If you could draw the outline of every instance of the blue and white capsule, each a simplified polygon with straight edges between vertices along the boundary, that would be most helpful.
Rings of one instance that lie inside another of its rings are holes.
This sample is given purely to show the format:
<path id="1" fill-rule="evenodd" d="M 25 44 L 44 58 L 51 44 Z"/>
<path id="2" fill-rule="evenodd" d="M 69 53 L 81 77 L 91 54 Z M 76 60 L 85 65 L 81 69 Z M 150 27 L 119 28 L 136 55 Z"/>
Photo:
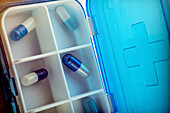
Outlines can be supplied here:
<path id="1" fill-rule="evenodd" d="M 63 6 L 60 6 L 56 8 L 56 11 L 59 16 L 64 23 L 67 27 L 69 29 L 72 31 L 73 31 L 77 28 L 77 24 L 76 23 L 68 12 Z"/>
<path id="2" fill-rule="evenodd" d="M 81 77 L 85 77 L 84 78 L 89 76 L 89 71 L 82 63 L 82 62 L 77 59 L 77 58 L 70 54 L 65 54 L 67 55 L 64 55 L 63 59 L 62 59 L 64 64 L 74 72 L 75 72 L 81 76 Z"/>
<path id="3" fill-rule="evenodd" d="M 36 19 L 33 17 L 28 18 L 26 21 L 25 21 L 19 25 L 14 29 L 12 30 L 10 34 L 10 38 L 14 41 L 17 41 L 21 39 L 25 36 L 35 28 L 37 23 Z"/>
<path id="4" fill-rule="evenodd" d="M 34 71 L 33 72 L 23 76 L 21 79 L 22 84 L 25 86 L 29 86 L 43 80 L 43 79 L 47 78 L 48 74 L 48 71 L 46 69 L 42 68 L 41 69 Z"/>

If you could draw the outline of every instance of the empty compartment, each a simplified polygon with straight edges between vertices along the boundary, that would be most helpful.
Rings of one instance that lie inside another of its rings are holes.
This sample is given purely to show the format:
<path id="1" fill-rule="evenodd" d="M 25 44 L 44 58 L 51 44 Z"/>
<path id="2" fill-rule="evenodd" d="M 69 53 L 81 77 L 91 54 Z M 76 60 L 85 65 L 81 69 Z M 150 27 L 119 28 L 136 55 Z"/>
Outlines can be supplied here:
<path id="1" fill-rule="evenodd" d="M 60 50 L 63 49 L 78 46 L 78 45 L 89 44 L 90 42 L 90 36 L 87 30 L 87 27 L 84 13 L 82 9 L 79 4 L 75 1 L 55 1 L 57 2 L 52 2 L 46 5 L 49 11 L 50 19 L 52 23 L 52 26 L 54 31 L 55 37 L 57 44 L 57 45 Z M 59 6 L 63 6 L 68 12 L 77 25 L 77 29 L 73 31 L 69 30 L 59 16 L 56 12 L 56 8 Z"/>
<path id="2" fill-rule="evenodd" d="M 100 113 L 109 113 L 109 111 L 108 107 L 109 109 L 107 101 L 103 92 L 98 94 L 97 94 L 89 96 L 89 97 L 82 98 L 77 100 L 73 101 L 74 112 L 77 113 L 86 113 L 84 108 L 83 105 L 83 101 L 86 99 L 84 98 L 89 98 L 93 99 L 99 112 Z"/>
<path id="3" fill-rule="evenodd" d="M 89 47 L 81 49 L 74 51 L 72 51 L 60 54 L 61 60 L 65 54 L 71 54 L 81 61 L 84 66 L 86 66 L 87 69 L 88 67 L 89 73 L 89 77 L 85 78 L 82 77 L 78 74 L 74 72 L 69 68 L 62 63 L 66 78 L 70 93 L 71 96 L 75 96 L 80 94 L 92 91 L 100 89 L 102 89 L 102 87 L 100 77 L 96 63 L 93 52 L 92 47 Z"/>
<path id="4" fill-rule="evenodd" d="M 47 8 L 45 6 L 35 5 L 28 5 L 26 6 L 19 6 L 11 8 L 8 9 L 4 15 L 4 19 L 2 19 L 2 23 L 4 23 L 4 27 L 5 31 L 4 30 L 7 45 L 11 55 L 14 60 L 17 60 L 22 58 L 36 55 L 49 52 L 56 51 L 55 41 L 53 33 L 51 29 L 52 28 L 49 19 L 49 17 Z M 37 20 L 37 24 L 35 29 L 34 29 L 21 39 L 17 41 L 13 41 L 10 37 L 10 34 L 12 30 L 29 18 L 29 17 L 33 17 Z"/>
<path id="5" fill-rule="evenodd" d="M 20 84 L 22 91 L 21 91 L 23 95 L 25 104 L 27 110 L 33 109 L 44 105 L 68 99 L 68 94 L 61 70 L 61 66 L 59 64 L 59 60 L 57 55 L 53 55 L 55 56 L 50 56 L 45 58 L 32 61 L 24 63 L 18 64 L 16 66 L 16 72 L 17 70 L 16 77 L 18 74 Z M 40 69 L 41 68 L 45 68 L 48 72 L 48 77 L 45 79 L 39 82 L 29 86 L 25 86 L 21 84 L 21 78 L 25 75 L 30 73 L 33 71 Z"/>
<path id="6" fill-rule="evenodd" d="M 36 113 L 73 113 L 71 107 L 70 103 L 68 103 L 66 104 L 60 105 L 56 107 L 46 110 L 39 112 Z"/>

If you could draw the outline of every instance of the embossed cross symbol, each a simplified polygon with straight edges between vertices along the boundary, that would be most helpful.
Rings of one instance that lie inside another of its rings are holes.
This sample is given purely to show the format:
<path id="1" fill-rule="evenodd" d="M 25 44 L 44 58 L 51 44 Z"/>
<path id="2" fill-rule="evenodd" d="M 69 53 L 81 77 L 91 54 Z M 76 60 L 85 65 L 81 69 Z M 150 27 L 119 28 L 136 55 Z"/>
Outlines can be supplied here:
<path id="1" fill-rule="evenodd" d="M 124 52 L 125 61 L 128 68 L 132 68 L 135 67 L 140 66 L 141 72 L 142 74 L 143 72 L 144 80 L 144 84 L 147 86 L 151 86 L 158 85 L 159 83 L 157 76 L 156 68 L 155 67 L 155 63 L 163 61 L 168 60 L 168 56 L 166 46 L 164 41 L 162 40 L 157 41 L 153 42 L 149 42 L 146 30 L 144 23 L 140 22 L 142 23 L 139 23 L 132 25 L 132 29 L 134 36 L 135 40 L 137 40 L 136 42 L 136 46 L 129 48 L 125 49 Z"/>

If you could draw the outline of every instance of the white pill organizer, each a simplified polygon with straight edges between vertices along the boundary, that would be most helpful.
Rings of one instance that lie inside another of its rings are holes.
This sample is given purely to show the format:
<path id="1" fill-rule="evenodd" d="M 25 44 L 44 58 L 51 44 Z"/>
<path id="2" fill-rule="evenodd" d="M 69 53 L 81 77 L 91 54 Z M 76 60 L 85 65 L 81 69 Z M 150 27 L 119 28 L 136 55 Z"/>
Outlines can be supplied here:
<path id="1" fill-rule="evenodd" d="M 86 0 L 86 6 L 82 6 L 80 2 L 72 0 L 64 0 L 60 1 L 48 0 L 39 0 L 35 1 L 26 0 L 28 1 L 14 2 L 5 4 L 1 6 L 0 30 L 1 38 L 1 49 L 0 53 L 1 57 L 1 81 L 4 85 L 4 92 L 10 107 L 11 112 L 18 113 L 32 113 L 36 112 L 41 113 L 84 113 L 83 100 L 89 97 L 94 100 L 99 112 L 107 113 L 111 112 L 118 113 L 169 113 L 170 111 L 170 50 L 170 0 L 143 0 L 139 1 L 133 0 Z M 89 70 L 89 76 L 85 78 L 81 77 L 64 65 L 62 59 L 65 54 L 72 54 L 82 62 Z M 10 35 L 11 31 L 30 17 L 33 17 L 37 20 L 36 27 L 24 37 L 17 41 L 11 40 Z M 21 78 L 25 75 L 30 73 L 40 68 L 44 68 L 48 70 L 48 78 L 29 86 L 24 86 L 21 82 Z M 68 29 L 55 10 L 58 6 L 63 6 L 68 12 L 77 25 L 76 29 L 72 31 Z"/>

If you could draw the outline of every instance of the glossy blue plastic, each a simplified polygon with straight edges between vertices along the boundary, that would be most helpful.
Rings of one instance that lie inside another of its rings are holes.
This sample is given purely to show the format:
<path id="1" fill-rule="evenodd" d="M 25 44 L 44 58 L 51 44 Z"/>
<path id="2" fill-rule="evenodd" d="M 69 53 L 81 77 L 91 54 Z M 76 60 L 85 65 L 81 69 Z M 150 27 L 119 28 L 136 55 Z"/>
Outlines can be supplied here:
<path id="1" fill-rule="evenodd" d="M 48 74 L 48 71 L 46 69 L 42 68 L 41 69 L 34 71 L 32 71 L 36 73 L 38 77 L 38 81 L 40 81 L 46 78 L 47 78 Z"/>
<path id="2" fill-rule="evenodd" d="M 89 76 L 89 70 L 84 66 L 80 60 L 79 60 L 74 56 L 70 54 L 65 54 L 67 55 L 64 55 L 62 59 L 64 64 L 70 69 L 74 72 L 75 72 L 81 76 L 81 77 L 85 78 Z"/>
<path id="3" fill-rule="evenodd" d="M 168 22 L 169 14 L 169 1 L 149 0 L 143 0 L 139 1 L 133 0 L 87 0 L 87 12 L 89 17 L 92 17 L 95 27 L 96 34 L 93 38 L 95 45 L 99 61 L 102 74 L 105 82 L 106 90 L 108 94 L 113 93 L 117 111 L 123 113 L 129 112 L 145 113 L 156 112 L 170 112 L 170 62 L 169 58 L 170 54 L 169 34 L 168 30 L 169 26 L 169 20 Z"/>
<path id="4" fill-rule="evenodd" d="M 24 37 L 24 36 L 28 34 L 28 30 L 27 29 L 24 25 L 20 24 L 20 25 L 15 28 L 15 29 L 11 31 L 10 36 L 10 37 L 13 41 L 17 41 Z"/>
<path id="5" fill-rule="evenodd" d="M 69 68 L 73 71 L 75 72 L 80 68 L 82 63 L 80 62 L 82 61 L 80 61 L 72 55 L 71 54 L 67 54 L 63 56 L 63 63 Z"/>

